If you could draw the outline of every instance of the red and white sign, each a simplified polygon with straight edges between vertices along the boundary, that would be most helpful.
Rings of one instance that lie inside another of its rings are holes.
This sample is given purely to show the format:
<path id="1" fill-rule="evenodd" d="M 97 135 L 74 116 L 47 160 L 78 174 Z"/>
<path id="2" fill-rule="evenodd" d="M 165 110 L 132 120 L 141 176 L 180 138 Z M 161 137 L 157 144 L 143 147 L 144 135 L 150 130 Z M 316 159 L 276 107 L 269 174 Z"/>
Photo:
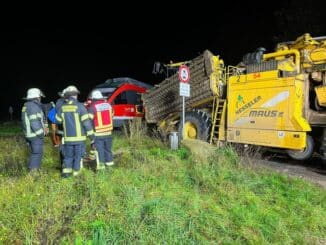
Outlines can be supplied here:
<path id="1" fill-rule="evenodd" d="M 185 65 L 181 65 L 179 68 L 179 74 L 178 74 L 180 82 L 184 83 L 188 83 L 190 78 L 190 72 L 189 68 Z"/>

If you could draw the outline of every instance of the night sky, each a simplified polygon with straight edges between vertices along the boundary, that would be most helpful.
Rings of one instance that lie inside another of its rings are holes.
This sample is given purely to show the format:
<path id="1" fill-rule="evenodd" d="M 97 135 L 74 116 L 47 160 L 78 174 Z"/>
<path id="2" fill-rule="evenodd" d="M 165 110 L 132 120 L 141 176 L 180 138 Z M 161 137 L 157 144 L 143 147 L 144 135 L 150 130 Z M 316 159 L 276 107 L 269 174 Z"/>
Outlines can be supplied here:
<path id="1" fill-rule="evenodd" d="M 160 7 L 163 3 L 153 2 L 153 9 L 141 13 L 111 8 L 96 12 L 47 13 L 43 13 L 40 18 L 34 17 L 32 22 L 20 14 L 13 23 L 12 18 L 2 22 L 0 46 L 1 74 L 0 78 L 1 82 L 1 118 L 5 120 L 9 118 L 8 109 L 9 105 L 14 106 L 15 116 L 19 120 L 21 107 L 28 88 L 39 87 L 47 96 L 41 101 L 48 102 L 57 100 L 57 92 L 69 85 L 75 85 L 81 90 L 80 101 L 83 101 L 91 88 L 109 78 L 118 77 L 130 77 L 151 84 L 159 83 L 164 78 L 152 75 L 153 63 L 157 61 L 168 63 L 171 59 L 175 62 L 192 59 L 206 49 L 223 58 L 226 64 L 235 65 L 241 60 L 243 55 L 254 50 L 258 47 L 264 47 L 271 52 L 278 41 L 292 40 L 306 32 L 310 32 L 314 36 L 326 35 L 326 30 L 322 14 L 322 8 L 318 4 L 312 5 L 310 1 L 305 0 L 298 2 L 288 0 L 268 7 L 264 2 L 258 5 L 245 1 L 239 4 L 230 1 L 217 8 L 211 8 L 206 5 L 196 7 L 190 11 L 180 9 L 168 4 L 164 9 Z"/>

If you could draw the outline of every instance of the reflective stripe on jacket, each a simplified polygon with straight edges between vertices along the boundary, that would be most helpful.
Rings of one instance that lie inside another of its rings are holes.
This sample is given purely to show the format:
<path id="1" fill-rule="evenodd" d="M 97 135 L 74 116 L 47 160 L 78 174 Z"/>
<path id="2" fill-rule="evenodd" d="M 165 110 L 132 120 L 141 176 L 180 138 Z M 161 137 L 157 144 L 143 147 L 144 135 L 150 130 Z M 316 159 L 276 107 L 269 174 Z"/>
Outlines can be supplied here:
<path id="1" fill-rule="evenodd" d="M 100 100 L 92 102 L 89 108 L 89 116 L 93 121 L 95 132 L 95 136 L 102 136 L 111 135 L 111 133 L 113 129 L 112 113 L 112 109 L 111 105 L 107 102 L 103 100 Z"/>
<path id="2" fill-rule="evenodd" d="M 69 98 L 69 100 L 65 101 L 62 105 L 58 110 L 56 116 L 57 123 L 62 123 L 64 131 L 64 140 L 65 144 L 74 144 L 84 142 L 86 139 L 86 135 L 90 137 L 93 141 L 94 137 L 94 133 L 90 119 L 89 119 L 87 111 L 83 104 L 79 102 L 73 98 Z"/>
<path id="3" fill-rule="evenodd" d="M 31 139 L 36 137 L 43 138 L 44 136 L 44 127 L 45 127 L 44 123 L 46 119 L 42 110 L 42 106 L 40 102 L 37 100 L 30 100 L 32 101 L 27 101 L 22 108 L 22 112 L 21 117 L 22 120 L 24 133 L 26 138 Z"/>

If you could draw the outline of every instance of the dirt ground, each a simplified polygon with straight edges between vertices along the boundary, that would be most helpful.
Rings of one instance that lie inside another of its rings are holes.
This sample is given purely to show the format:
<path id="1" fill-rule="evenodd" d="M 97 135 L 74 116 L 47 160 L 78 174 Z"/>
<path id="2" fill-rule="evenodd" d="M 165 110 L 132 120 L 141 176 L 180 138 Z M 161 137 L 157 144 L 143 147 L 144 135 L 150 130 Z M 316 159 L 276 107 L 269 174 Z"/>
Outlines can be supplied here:
<path id="1" fill-rule="evenodd" d="M 266 167 L 288 175 L 298 177 L 309 181 L 321 186 L 326 190 L 326 164 L 322 162 L 320 158 L 316 157 L 308 161 L 300 162 L 291 159 L 286 156 L 273 155 L 271 154 L 254 158 L 251 162 L 255 165 L 261 167 Z"/>

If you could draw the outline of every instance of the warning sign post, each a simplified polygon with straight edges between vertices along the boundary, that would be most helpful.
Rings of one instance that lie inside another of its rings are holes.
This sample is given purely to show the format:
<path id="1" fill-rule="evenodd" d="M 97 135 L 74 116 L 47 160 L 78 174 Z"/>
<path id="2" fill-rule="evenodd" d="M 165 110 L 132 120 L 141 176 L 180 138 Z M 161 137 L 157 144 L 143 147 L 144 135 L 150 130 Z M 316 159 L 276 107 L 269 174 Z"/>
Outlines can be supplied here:
<path id="1" fill-rule="evenodd" d="M 188 83 L 190 79 L 190 72 L 189 68 L 185 65 L 183 65 L 179 67 L 179 74 L 178 72 L 180 82 L 179 91 L 179 95 L 182 96 L 182 139 L 186 138 L 185 137 L 185 131 L 184 127 L 185 123 L 185 97 L 190 97 L 190 84 Z"/>

